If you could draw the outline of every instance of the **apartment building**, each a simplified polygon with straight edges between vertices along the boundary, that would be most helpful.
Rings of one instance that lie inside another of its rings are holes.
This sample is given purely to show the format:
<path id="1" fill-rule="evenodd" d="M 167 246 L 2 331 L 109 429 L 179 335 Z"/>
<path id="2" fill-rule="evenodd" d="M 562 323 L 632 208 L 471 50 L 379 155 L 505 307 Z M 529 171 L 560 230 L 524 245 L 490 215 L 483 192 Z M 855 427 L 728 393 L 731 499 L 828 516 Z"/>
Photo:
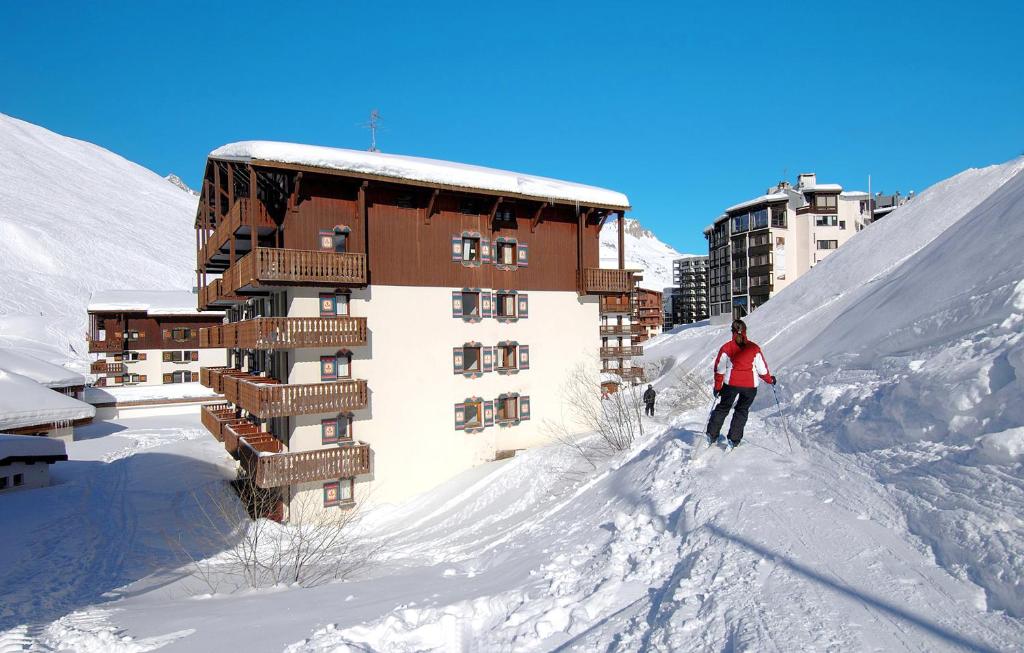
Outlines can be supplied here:
<path id="1" fill-rule="evenodd" d="M 872 198 L 872 202 L 871 223 L 884 217 L 896 209 L 913 199 L 915 191 L 911 191 L 907 196 L 903 196 L 898 192 L 886 195 L 880 192 L 874 194 Z"/>
<path id="2" fill-rule="evenodd" d="M 89 319 L 88 351 L 99 355 L 90 366 L 90 373 L 98 376 L 95 386 L 102 387 L 173 384 L 198 382 L 201 366 L 223 366 L 226 361 L 225 349 L 199 349 L 199 329 L 223 322 L 223 314 L 214 312 L 202 313 L 197 308 L 197 295 L 188 291 L 109 290 L 94 292 L 87 307 Z"/>
<path id="3" fill-rule="evenodd" d="M 747 315 L 838 248 L 868 223 L 870 213 L 868 193 L 845 190 L 839 184 L 819 184 L 814 173 L 799 174 L 795 187 L 784 181 L 762 195 L 727 208 L 704 232 L 709 248 L 709 284 L 710 316 L 712 324 L 722 324 Z"/>
<path id="4" fill-rule="evenodd" d="M 202 408 L 202 422 L 237 460 L 243 497 L 258 496 L 261 513 L 282 521 L 328 516 L 370 496 L 374 502 L 396 501 L 426 490 L 468 467 L 545 441 L 544 420 L 561 420 L 564 384 L 579 365 L 597 377 L 599 336 L 618 337 L 601 315 L 599 298 L 627 296 L 633 289 L 633 272 L 621 269 L 599 269 L 599 231 L 609 217 L 620 221 L 629 201 L 620 193 L 578 184 L 450 162 L 342 149 L 267 142 L 240 142 L 217 149 L 207 159 L 198 214 L 197 279 L 202 309 L 225 310 L 227 322 L 200 330 L 200 348 L 226 347 L 228 363 L 201 369 L 201 382 L 226 396 L 227 403 Z"/>
<path id="5" fill-rule="evenodd" d="M 634 359 L 644 353 L 641 344 L 647 330 L 639 321 L 634 291 L 628 292 L 607 294 L 600 297 L 599 307 L 600 313 L 600 322 L 602 387 L 607 392 L 614 392 L 621 383 L 639 384 L 644 379 L 643 368 Z"/>
<path id="6" fill-rule="evenodd" d="M 663 325 L 663 301 L 661 292 L 640 287 L 637 287 L 633 293 L 634 313 L 637 324 L 641 326 L 641 332 L 637 338 L 637 342 L 641 343 L 661 333 Z"/>
<path id="7" fill-rule="evenodd" d="M 692 255 L 673 260 L 673 281 L 672 320 L 673 324 L 688 324 L 707 319 L 709 315 L 708 280 L 709 256 Z"/>

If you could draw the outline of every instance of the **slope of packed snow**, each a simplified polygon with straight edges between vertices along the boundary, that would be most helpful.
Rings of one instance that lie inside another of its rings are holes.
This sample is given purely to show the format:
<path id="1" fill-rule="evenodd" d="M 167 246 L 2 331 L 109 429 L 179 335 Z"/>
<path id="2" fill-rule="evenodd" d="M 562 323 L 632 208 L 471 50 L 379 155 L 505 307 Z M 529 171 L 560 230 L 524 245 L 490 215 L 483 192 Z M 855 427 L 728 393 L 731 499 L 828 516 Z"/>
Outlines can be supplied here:
<path id="1" fill-rule="evenodd" d="M 629 200 L 624 194 L 610 190 L 561 180 L 454 162 L 417 157 L 339 148 L 267 141 L 243 141 L 224 145 L 210 153 L 211 157 L 241 161 L 258 160 L 302 165 L 467 188 L 494 191 L 536 197 L 596 204 L 603 206 L 629 208 Z"/>
<path id="2" fill-rule="evenodd" d="M 91 293 L 99 289 L 140 287 L 189 290 L 194 285 L 195 247 L 193 224 L 197 199 L 154 173 L 96 145 L 60 135 L 0 113 L 0 285 L 0 346 L 19 346 L 53 362 L 85 358 L 86 304 Z"/>
<path id="3" fill-rule="evenodd" d="M 625 260 L 627 269 L 638 269 L 643 271 L 640 287 L 662 292 L 673 284 L 673 260 L 686 256 L 663 242 L 652 232 L 644 228 L 637 219 L 626 218 L 624 230 Z M 602 268 L 618 268 L 618 236 L 616 220 L 612 218 L 607 221 L 602 229 L 600 237 L 600 263 Z"/>

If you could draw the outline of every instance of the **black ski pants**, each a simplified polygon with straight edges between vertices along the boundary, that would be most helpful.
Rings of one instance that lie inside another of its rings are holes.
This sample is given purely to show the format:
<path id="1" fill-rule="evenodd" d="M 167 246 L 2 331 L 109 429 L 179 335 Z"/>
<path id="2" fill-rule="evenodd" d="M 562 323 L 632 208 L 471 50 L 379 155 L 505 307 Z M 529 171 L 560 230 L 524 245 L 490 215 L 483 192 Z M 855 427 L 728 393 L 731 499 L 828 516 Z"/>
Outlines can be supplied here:
<path id="1" fill-rule="evenodd" d="M 645 414 L 650 416 L 654 416 L 655 402 L 645 402 Z"/>
<path id="2" fill-rule="evenodd" d="M 709 421 L 706 432 L 714 438 L 718 437 L 728 414 L 735 404 L 728 434 L 728 439 L 735 444 L 740 442 L 744 434 L 744 429 L 748 416 L 749 410 L 756 396 L 757 388 L 738 387 L 729 385 L 724 385 L 721 391 L 718 405 L 714 410 Z"/>

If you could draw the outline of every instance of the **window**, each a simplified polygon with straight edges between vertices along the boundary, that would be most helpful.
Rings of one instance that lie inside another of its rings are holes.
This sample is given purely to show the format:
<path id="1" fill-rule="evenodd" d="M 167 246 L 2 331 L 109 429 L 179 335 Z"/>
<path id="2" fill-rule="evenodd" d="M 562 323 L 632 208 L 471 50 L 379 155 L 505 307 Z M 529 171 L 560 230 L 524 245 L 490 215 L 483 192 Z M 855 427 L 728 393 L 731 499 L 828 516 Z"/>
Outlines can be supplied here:
<path id="1" fill-rule="evenodd" d="M 140 332 L 133 330 L 128 330 L 126 334 L 127 339 L 132 340 L 139 340 L 141 336 Z"/>
<path id="2" fill-rule="evenodd" d="M 333 229 L 321 230 L 318 234 L 318 243 L 320 251 L 325 251 L 341 253 L 347 252 L 348 240 L 351 230 L 348 226 L 342 225 L 337 225 Z"/>
<path id="3" fill-rule="evenodd" d="M 815 195 L 814 200 L 814 206 L 818 209 L 829 208 L 833 209 L 837 207 L 837 195 Z"/>
<path id="4" fill-rule="evenodd" d="M 845 230 L 846 228 L 846 221 L 844 220 L 839 221 L 839 227 L 841 230 Z"/>
<path id="5" fill-rule="evenodd" d="M 340 351 L 334 355 L 321 357 L 320 361 L 321 381 L 332 381 L 340 379 L 351 379 L 352 356 L 350 352 L 346 351 Z"/>
<path id="6" fill-rule="evenodd" d="M 517 352 L 518 346 L 514 343 L 500 343 L 497 348 L 497 365 L 499 370 L 509 370 L 517 368 L 518 358 Z"/>
<path id="7" fill-rule="evenodd" d="M 123 383 L 128 384 L 135 384 L 140 383 L 142 379 L 139 374 L 128 373 L 123 376 Z"/>
<path id="8" fill-rule="evenodd" d="M 500 397 L 496 402 L 497 421 L 501 422 L 505 422 L 519 419 L 519 400 L 518 396 L 509 396 L 507 397 Z"/>
<path id="9" fill-rule="evenodd" d="M 172 328 L 171 331 L 171 337 L 173 341 L 181 342 L 189 340 L 192 336 L 192 330 L 189 328 Z"/>
<path id="10" fill-rule="evenodd" d="M 464 236 L 462 239 L 462 261 L 480 261 L 480 237 Z"/>
<path id="11" fill-rule="evenodd" d="M 515 242 L 498 242 L 497 247 L 496 258 L 495 262 L 499 264 L 508 265 L 517 265 L 516 246 Z"/>
<path id="12" fill-rule="evenodd" d="M 323 487 L 324 507 L 330 507 L 342 505 L 351 505 L 354 501 L 354 478 L 347 478 L 335 481 L 324 483 Z"/>
<path id="13" fill-rule="evenodd" d="M 815 225 L 820 227 L 825 226 L 837 226 L 838 222 L 838 217 L 835 215 L 825 215 L 821 216 L 816 216 L 815 221 Z"/>
<path id="14" fill-rule="evenodd" d="M 463 347 L 463 371 L 472 372 L 480 372 L 482 368 L 481 366 L 482 360 L 482 347 L 478 346 L 471 346 L 467 347 Z"/>
<path id="15" fill-rule="evenodd" d="M 479 427 L 483 425 L 483 413 L 482 402 L 478 401 L 464 403 L 465 413 L 464 424 L 466 428 Z"/>
<path id="16" fill-rule="evenodd" d="M 319 295 L 319 311 L 321 317 L 340 316 L 345 316 L 349 315 L 349 296 L 346 294 L 334 294 L 326 293 Z"/>
<path id="17" fill-rule="evenodd" d="M 478 205 L 475 199 L 465 198 L 460 201 L 460 207 L 459 209 L 460 213 L 470 215 L 478 215 L 479 213 Z"/>
<path id="18" fill-rule="evenodd" d="M 759 266 L 770 265 L 772 262 L 770 254 L 763 254 L 759 255 L 753 256 L 750 259 L 750 266 Z"/>
<path id="19" fill-rule="evenodd" d="M 462 316 L 480 317 L 480 292 L 465 291 L 461 293 L 462 303 Z"/>
<path id="20" fill-rule="evenodd" d="M 24 477 L 23 473 L 13 474 L 13 486 L 16 487 L 24 485 Z"/>
<path id="21" fill-rule="evenodd" d="M 335 418 L 327 419 L 321 421 L 322 433 L 322 444 L 332 444 L 350 442 L 352 441 L 352 434 L 351 429 L 352 419 L 352 415 L 340 415 Z"/>
<path id="22" fill-rule="evenodd" d="M 509 208 L 499 208 L 495 213 L 495 220 L 502 221 L 507 221 L 511 222 L 515 220 L 515 215 L 513 209 Z"/>
<path id="23" fill-rule="evenodd" d="M 859 205 L 859 211 L 862 215 L 863 214 L 868 212 L 868 201 L 866 200 L 860 200 Z"/>
<path id="24" fill-rule="evenodd" d="M 838 246 L 838 240 L 817 240 L 817 249 L 821 250 L 825 250 L 836 249 Z"/>
<path id="25" fill-rule="evenodd" d="M 414 208 L 414 199 L 412 193 L 407 193 L 403 194 L 399 194 L 396 199 L 396 206 L 400 208 Z"/>
<path id="26" fill-rule="evenodd" d="M 4 477 L 0 477 L 0 490 L 3 490 L 8 488 L 9 478 L 5 476 Z"/>
<path id="27" fill-rule="evenodd" d="M 771 226 L 774 228 L 787 228 L 787 215 L 785 207 L 772 207 Z"/>
<path id="28" fill-rule="evenodd" d="M 733 217 L 732 232 L 738 232 L 747 231 L 749 224 L 749 218 L 750 214 L 745 214 Z"/>
<path id="29" fill-rule="evenodd" d="M 771 243 L 771 237 L 769 233 L 762 233 L 755 235 L 750 236 L 750 247 L 755 247 L 759 246 L 768 245 Z"/>
<path id="30" fill-rule="evenodd" d="M 751 214 L 753 223 L 752 228 L 755 229 L 763 228 L 767 227 L 769 223 L 768 210 L 766 209 L 761 209 Z"/>
<path id="31" fill-rule="evenodd" d="M 498 292 L 496 296 L 496 313 L 498 317 L 507 317 L 511 318 L 516 316 L 516 298 L 515 294 Z"/>

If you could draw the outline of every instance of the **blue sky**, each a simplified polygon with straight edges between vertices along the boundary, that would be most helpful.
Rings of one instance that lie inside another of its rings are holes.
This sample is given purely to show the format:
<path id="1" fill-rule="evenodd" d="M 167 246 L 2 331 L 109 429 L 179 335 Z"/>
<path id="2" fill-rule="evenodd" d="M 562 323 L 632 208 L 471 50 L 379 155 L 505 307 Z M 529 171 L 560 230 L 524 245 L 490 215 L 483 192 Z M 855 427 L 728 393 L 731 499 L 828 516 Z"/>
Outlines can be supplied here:
<path id="1" fill-rule="evenodd" d="M 0 111 L 103 146 L 162 174 L 173 172 L 197 186 L 207 152 L 223 143 L 246 139 L 273 139 L 355 148 L 368 147 L 367 116 L 373 107 L 382 113 L 381 150 L 488 165 L 609 187 L 629 194 L 636 217 L 681 251 L 704 251 L 702 228 L 727 206 L 763 192 L 769 185 L 803 171 L 817 171 L 820 180 L 863 190 L 870 172 L 875 190 L 919 190 L 966 167 L 997 163 L 1024 153 L 1024 57 L 1019 44 L 1024 11 L 1019 3 L 859 2 L 828 9 L 832 3 L 378 2 L 246 3 L 185 2 L 5 3 L 0 7 Z"/>

